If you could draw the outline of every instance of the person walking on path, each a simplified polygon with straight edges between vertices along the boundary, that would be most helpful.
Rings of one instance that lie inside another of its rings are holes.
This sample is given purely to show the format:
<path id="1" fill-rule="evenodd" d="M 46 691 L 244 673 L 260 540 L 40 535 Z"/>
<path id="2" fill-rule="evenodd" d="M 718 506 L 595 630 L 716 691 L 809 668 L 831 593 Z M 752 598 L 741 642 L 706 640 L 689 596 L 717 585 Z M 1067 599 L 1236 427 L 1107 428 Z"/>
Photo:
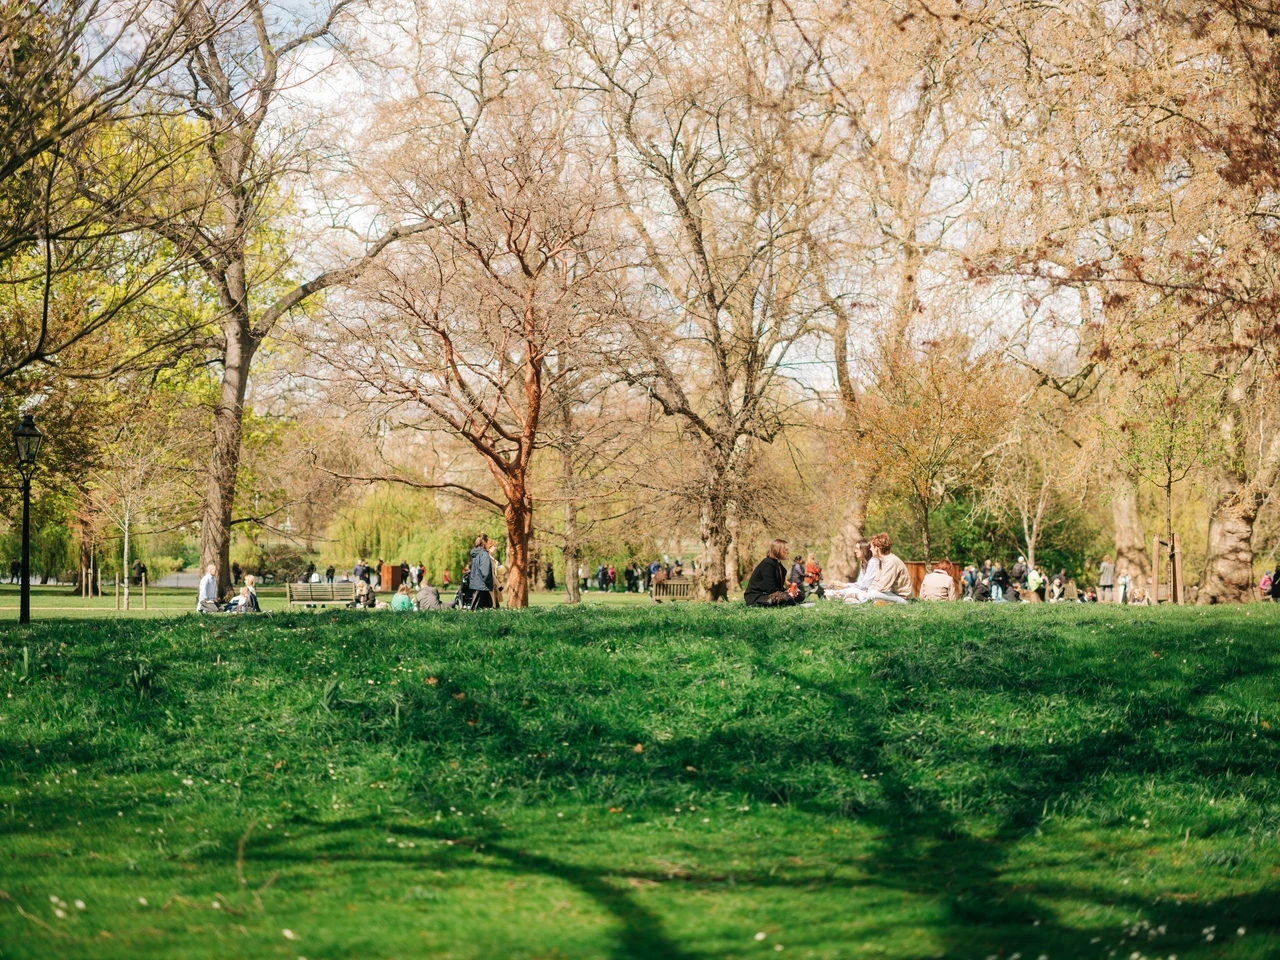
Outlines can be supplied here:
<path id="1" fill-rule="evenodd" d="M 1100 566 L 1098 586 L 1098 596 L 1099 602 L 1108 603 L 1113 603 L 1115 599 L 1116 569 L 1110 555 L 1105 555 Z"/>
<path id="2" fill-rule="evenodd" d="M 326 582 L 331 585 L 334 583 L 335 571 L 336 573 L 335 566 L 331 563 L 326 567 L 325 576 Z"/>
<path id="3" fill-rule="evenodd" d="M 477 537 L 469 558 L 468 586 L 473 593 L 469 609 L 491 609 L 494 605 L 494 575 L 492 558 L 488 548 L 490 542 L 486 535 L 482 534 Z"/>
<path id="4" fill-rule="evenodd" d="M 788 554 L 789 541 L 775 538 L 771 543 L 766 556 L 753 570 L 744 593 L 744 602 L 749 606 L 773 607 L 790 606 L 799 602 L 787 592 L 787 571 L 784 564 Z"/>
<path id="5" fill-rule="evenodd" d="M 206 569 L 205 574 L 201 580 L 199 585 L 196 609 L 197 613 L 216 613 L 221 611 L 218 601 L 217 566 L 210 563 Z"/>

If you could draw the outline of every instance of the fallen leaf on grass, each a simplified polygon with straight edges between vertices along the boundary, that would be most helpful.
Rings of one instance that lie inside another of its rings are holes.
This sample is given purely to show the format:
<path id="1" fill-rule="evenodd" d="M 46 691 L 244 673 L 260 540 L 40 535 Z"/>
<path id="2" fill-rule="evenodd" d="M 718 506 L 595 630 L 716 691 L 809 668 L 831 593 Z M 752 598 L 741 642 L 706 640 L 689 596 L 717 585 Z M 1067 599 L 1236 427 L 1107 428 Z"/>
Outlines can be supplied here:
<path id="1" fill-rule="evenodd" d="M 644 748 L 642 744 L 637 743 L 633 749 L 633 753 L 640 754 L 644 752 Z"/>
<path id="2" fill-rule="evenodd" d="M 628 877 L 627 880 L 629 886 L 636 889 L 644 889 L 656 887 L 660 885 L 658 882 L 649 879 L 636 877 Z"/>
<path id="3" fill-rule="evenodd" d="M 430 676 L 425 678 L 425 683 L 431 686 L 434 686 L 438 684 L 438 677 L 434 676 Z"/>

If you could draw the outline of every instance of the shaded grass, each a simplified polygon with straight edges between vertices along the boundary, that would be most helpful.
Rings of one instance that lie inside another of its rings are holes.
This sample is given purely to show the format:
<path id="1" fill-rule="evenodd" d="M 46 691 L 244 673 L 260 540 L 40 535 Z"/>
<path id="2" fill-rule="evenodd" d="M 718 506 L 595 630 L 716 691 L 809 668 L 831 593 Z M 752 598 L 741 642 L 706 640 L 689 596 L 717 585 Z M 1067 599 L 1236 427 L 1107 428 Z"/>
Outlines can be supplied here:
<path id="1" fill-rule="evenodd" d="M 160 621 L 63 622 L 0 631 L 0 890 L 0 957 L 291 956 L 750 957 L 782 944 L 788 955 L 922 957 L 1280 956 L 1277 634 L 1280 606 L 1222 610 L 1121 610 L 1093 607 L 749 610 L 665 605 L 660 607 L 405 617 L 344 613 Z"/>
<path id="2" fill-rule="evenodd" d="M 32 620 L 95 618 L 151 619 L 186 615 L 194 609 L 196 592 L 193 588 L 148 587 L 147 610 L 142 609 L 141 587 L 133 587 L 130 610 L 117 610 L 112 586 L 105 583 L 106 596 L 83 598 L 77 595 L 74 587 L 63 585 L 51 586 L 37 585 L 32 588 Z M 650 606 L 652 602 L 647 595 L 592 591 L 582 594 L 585 605 L 629 605 Z M 0 623 L 8 621 L 17 624 L 20 599 L 18 586 L 0 582 Z M 287 610 L 284 586 L 261 587 L 258 592 L 261 607 L 268 612 Z M 564 592 L 531 591 L 530 602 L 533 606 L 559 606 L 565 603 Z M 446 604 L 452 600 L 453 594 L 447 590 L 442 596 Z M 366 611 L 367 615 L 382 616 L 390 611 Z M 378 596 L 389 602 L 391 593 L 383 591 Z"/>

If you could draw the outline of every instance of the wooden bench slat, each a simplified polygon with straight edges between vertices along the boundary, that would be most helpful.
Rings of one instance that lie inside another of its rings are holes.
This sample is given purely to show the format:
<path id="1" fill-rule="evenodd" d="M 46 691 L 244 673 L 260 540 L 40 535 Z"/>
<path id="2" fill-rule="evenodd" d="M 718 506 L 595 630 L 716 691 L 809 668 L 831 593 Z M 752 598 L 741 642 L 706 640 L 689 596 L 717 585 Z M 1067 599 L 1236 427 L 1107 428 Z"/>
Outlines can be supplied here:
<path id="1" fill-rule="evenodd" d="M 286 584 L 287 600 L 289 604 L 301 604 L 312 605 L 334 603 L 350 604 L 355 600 L 355 586 L 353 582 L 338 582 L 333 584 L 325 583 L 314 583 Z"/>

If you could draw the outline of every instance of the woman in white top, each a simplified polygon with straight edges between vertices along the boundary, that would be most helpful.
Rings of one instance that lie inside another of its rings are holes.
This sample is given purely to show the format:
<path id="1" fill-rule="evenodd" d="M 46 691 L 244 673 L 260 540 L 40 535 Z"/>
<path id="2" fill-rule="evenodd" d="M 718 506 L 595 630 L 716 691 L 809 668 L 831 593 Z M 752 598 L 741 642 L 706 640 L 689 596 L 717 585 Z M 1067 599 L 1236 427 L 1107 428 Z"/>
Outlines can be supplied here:
<path id="1" fill-rule="evenodd" d="M 837 582 L 833 584 L 834 589 L 828 590 L 825 595 L 830 599 L 841 600 L 848 603 L 860 603 L 867 591 L 871 589 L 879 570 L 879 559 L 873 555 L 869 541 L 864 539 L 857 542 L 855 549 L 860 561 L 860 574 L 853 583 Z"/>

